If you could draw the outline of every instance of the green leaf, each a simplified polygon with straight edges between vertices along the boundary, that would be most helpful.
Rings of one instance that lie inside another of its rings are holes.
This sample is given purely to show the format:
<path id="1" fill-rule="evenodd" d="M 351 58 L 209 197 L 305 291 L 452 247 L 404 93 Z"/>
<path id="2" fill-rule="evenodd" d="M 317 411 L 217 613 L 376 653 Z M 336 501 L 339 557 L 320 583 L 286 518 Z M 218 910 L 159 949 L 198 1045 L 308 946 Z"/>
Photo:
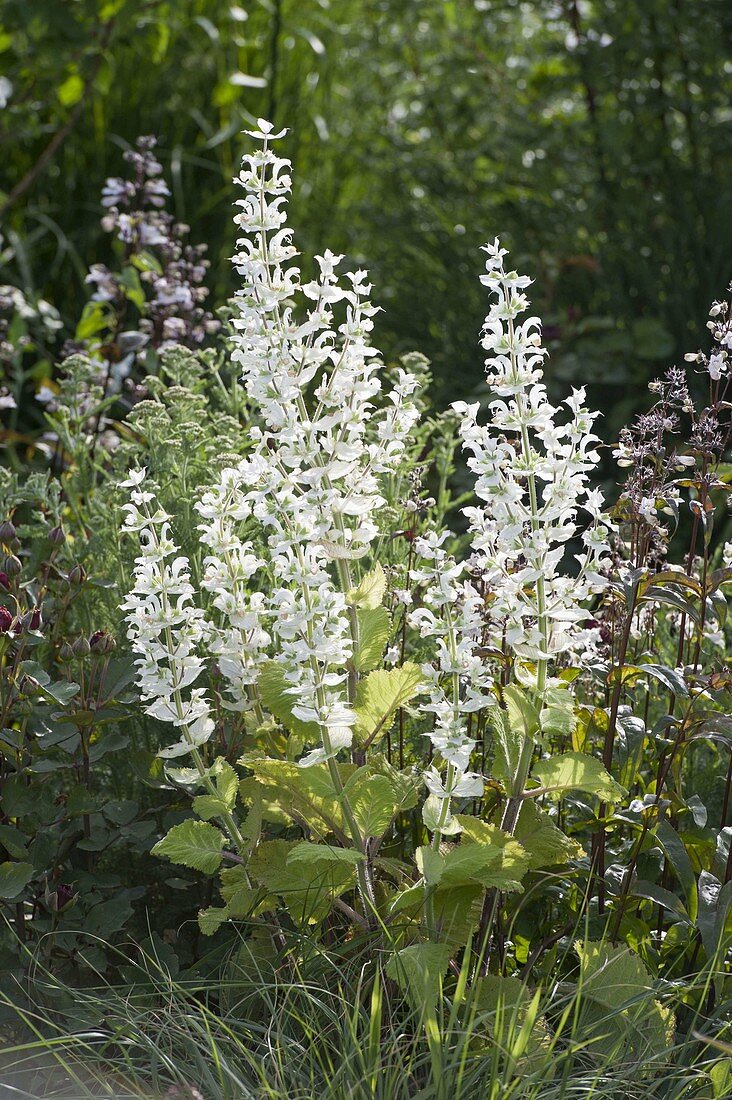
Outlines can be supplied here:
<path id="1" fill-rule="evenodd" d="M 146 301 L 145 293 L 141 283 L 138 271 L 133 266 L 124 266 L 118 278 L 118 280 L 124 292 L 126 298 L 130 301 L 140 310 L 144 308 Z"/>
<path id="2" fill-rule="evenodd" d="M 690 923 L 688 915 L 682 901 L 672 892 L 646 880 L 639 879 L 633 881 L 628 891 L 629 895 L 651 901 L 655 904 L 659 905 L 680 917 L 686 924 Z"/>
<path id="3" fill-rule="evenodd" d="M 375 609 L 381 606 L 386 590 L 386 575 L 381 565 L 377 563 L 373 570 L 365 574 L 359 584 L 348 592 L 346 599 L 349 604 L 364 609 Z"/>
<path id="4" fill-rule="evenodd" d="M 217 792 L 216 796 L 207 794 L 196 797 L 193 801 L 193 810 L 201 818 L 207 821 L 230 812 L 234 806 L 238 792 L 239 780 L 237 774 L 231 765 L 222 758 L 218 758 L 213 770 Z"/>
<path id="5" fill-rule="evenodd" d="M 522 844 L 529 859 L 531 869 L 545 868 L 565 864 L 583 856 L 584 852 L 582 845 L 569 837 L 555 825 L 549 815 L 539 809 L 532 800 L 525 800 L 521 808 L 514 837 Z"/>
<path id="6" fill-rule="evenodd" d="M 651 978 L 642 961 L 626 947 L 613 947 L 606 943 L 575 943 L 575 949 L 580 960 L 579 1002 L 580 1006 L 579 1033 L 596 1055 L 621 1058 L 628 1061 L 666 1054 L 672 1043 L 675 1019 L 672 1011 L 661 1006 L 653 996 Z"/>
<path id="7" fill-rule="evenodd" d="M 84 341 L 89 339 L 108 329 L 110 325 L 112 316 L 110 308 L 101 302 L 87 302 L 83 309 L 81 317 L 76 327 L 75 336 L 77 340 Z"/>
<path id="8" fill-rule="evenodd" d="M 199 911 L 198 916 L 198 923 L 202 934 L 206 936 L 211 936 L 228 920 L 230 915 L 228 907 L 211 907 Z"/>
<path id="9" fill-rule="evenodd" d="M 627 793 L 610 775 L 598 760 L 584 753 L 569 752 L 541 761 L 534 767 L 533 778 L 540 782 L 540 792 L 560 796 L 566 791 L 572 790 L 597 796 L 604 801 L 611 802 L 621 799 Z"/>
<path id="10" fill-rule="evenodd" d="M 67 681 L 57 681 L 41 686 L 42 693 L 48 696 L 61 705 L 65 705 L 69 703 L 80 690 L 79 685 L 73 682 Z"/>
<path id="11" fill-rule="evenodd" d="M 88 935 L 107 939 L 120 930 L 132 915 L 133 910 L 131 904 L 122 897 L 119 896 L 93 906 L 86 915 L 84 922 L 84 932 Z"/>
<path id="12" fill-rule="evenodd" d="M 673 694 L 684 697 L 688 696 L 688 689 L 682 675 L 677 670 L 654 664 L 633 665 L 627 664 L 621 667 L 613 668 L 608 678 L 608 683 L 613 683 L 620 679 L 622 683 L 632 687 L 634 681 L 643 676 L 649 676 L 657 680 Z"/>
<path id="13" fill-rule="evenodd" d="M 517 773 L 522 748 L 526 739 L 536 739 L 540 729 L 540 719 L 539 712 L 528 696 L 527 692 L 518 686 L 512 684 L 502 689 L 504 708 L 492 707 L 490 713 L 495 728 L 494 751 L 494 774 L 511 788 Z"/>
<path id="14" fill-rule="evenodd" d="M 576 728 L 577 722 L 574 697 L 567 687 L 553 686 L 546 690 L 540 715 L 541 734 L 548 740 L 555 738 L 569 738 Z"/>
<path id="15" fill-rule="evenodd" d="M 356 723 L 354 733 L 357 743 L 363 747 L 368 747 L 379 741 L 390 729 L 397 710 L 405 705 L 418 693 L 424 678 L 419 667 L 415 664 L 408 662 L 402 666 L 386 670 L 375 670 L 359 682 L 355 704 Z"/>
<path id="16" fill-rule="evenodd" d="M 153 855 L 165 856 L 175 863 L 181 864 L 208 874 L 214 874 L 223 860 L 221 854 L 225 841 L 224 836 L 217 828 L 200 821 L 188 820 L 171 828 L 165 837 L 152 848 Z"/>
<path id="17" fill-rule="evenodd" d="M 387 610 L 381 607 L 359 609 L 357 613 L 359 630 L 359 643 L 353 658 L 354 667 L 359 672 L 367 672 L 377 667 L 381 662 L 384 650 L 391 636 L 391 618 Z"/>
<path id="18" fill-rule="evenodd" d="M 39 794 L 38 790 L 26 785 L 19 777 L 15 776 L 4 781 L 0 790 L 0 803 L 6 816 L 12 818 L 20 817 L 36 809 L 39 802 Z"/>
<path id="19" fill-rule="evenodd" d="M 10 825 L 1 824 L 0 827 L 0 845 L 6 850 L 8 854 L 18 859 L 22 859 L 27 855 L 26 840 L 22 832 Z"/>
<path id="20" fill-rule="evenodd" d="M 287 859 L 288 864 L 303 863 L 313 866 L 323 864 L 344 864 L 350 867 L 355 867 L 358 863 L 363 861 L 364 857 L 362 853 L 352 848 L 345 848 L 323 844 L 318 844 L 307 841 L 299 841 L 291 850 Z"/>
<path id="21" fill-rule="evenodd" d="M 28 862 L 2 862 L 0 866 L 0 899 L 11 900 L 19 896 L 34 874 L 34 867 Z"/>
<path id="22" fill-rule="evenodd" d="M 393 785 L 387 777 L 376 773 L 368 767 L 363 767 L 352 775 L 345 787 L 345 793 L 362 834 L 367 837 L 380 838 L 388 828 L 399 808 Z"/>
<path id="23" fill-rule="evenodd" d="M 449 944 L 423 943 L 408 946 L 394 953 L 389 960 L 386 967 L 386 975 L 396 982 L 414 1011 L 433 1013 L 442 987 L 442 981 L 448 969 L 453 949 Z"/>
<path id="24" fill-rule="evenodd" d="M 288 684 L 285 678 L 285 671 L 280 662 L 268 661 L 262 666 L 258 680 L 258 689 L 263 704 L 289 731 L 307 741 L 320 741 L 320 728 L 317 722 L 305 722 L 293 716 L 292 709 L 297 703 L 297 697 L 288 690 L 292 685 Z"/>
<path id="25" fill-rule="evenodd" d="M 139 272 L 145 272 L 152 271 L 161 276 L 163 270 L 161 264 L 153 254 L 144 250 L 131 255 L 130 262 Z"/>
<path id="26" fill-rule="evenodd" d="M 334 898 L 355 885 L 355 865 L 350 857 L 331 858 L 326 846 L 277 839 L 261 842 L 249 860 L 248 869 L 251 879 L 264 887 L 269 894 L 281 897 L 292 919 L 299 923 L 317 923 L 330 912 Z M 291 860 L 290 855 L 302 844 L 314 848 L 322 848 L 321 853 L 301 854 Z M 343 853 L 349 849 L 340 849 Z"/>
<path id="27" fill-rule="evenodd" d="M 520 1069 L 523 1060 L 526 1072 L 540 1073 L 544 1080 L 553 1076 L 552 1053 L 553 1047 L 552 1036 L 545 1018 L 539 1015 L 540 990 L 533 995 L 517 977 L 488 974 L 477 979 L 474 991 L 474 1002 L 480 1012 L 489 1013 L 491 1018 L 484 1023 L 492 1037 L 499 1040 L 501 1048 L 512 1062 L 512 1074 Z"/>
<path id="28" fill-rule="evenodd" d="M 655 829 L 655 834 L 680 882 L 685 894 L 687 911 L 691 920 L 695 921 L 697 917 L 698 905 L 698 895 L 696 878 L 691 860 L 682 839 L 667 819 L 663 818 L 658 823 Z"/>
<path id="29" fill-rule="evenodd" d="M 58 87 L 56 91 L 58 99 L 62 106 L 67 107 L 71 107 L 78 103 L 82 96 L 84 91 L 84 83 L 81 77 L 76 73 L 71 73 Z"/>
<path id="30" fill-rule="evenodd" d="M 438 873 L 433 869 L 434 881 L 443 888 L 477 883 L 485 888 L 494 888 L 507 891 L 518 891 L 522 889 L 520 881 L 529 868 L 530 860 L 520 843 L 497 827 L 480 821 L 467 815 L 455 815 L 463 831 L 461 842 L 442 856 L 442 870 Z"/>
<path id="31" fill-rule="evenodd" d="M 306 825 L 314 835 L 324 837 L 331 833 L 345 844 L 346 834 L 342 809 L 327 764 L 300 769 L 294 762 L 250 755 L 241 757 L 240 764 L 252 770 L 264 797 L 268 796 L 276 809 L 274 820 L 287 820 Z M 353 765 L 344 764 L 338 766 L 342 781 L 344 785 L 356 769 Z M 243 793 L 249 790 L 246 779 L 242 784 Z M 269 819 L 266 801 L 263 810 L 264 816 Z"/>

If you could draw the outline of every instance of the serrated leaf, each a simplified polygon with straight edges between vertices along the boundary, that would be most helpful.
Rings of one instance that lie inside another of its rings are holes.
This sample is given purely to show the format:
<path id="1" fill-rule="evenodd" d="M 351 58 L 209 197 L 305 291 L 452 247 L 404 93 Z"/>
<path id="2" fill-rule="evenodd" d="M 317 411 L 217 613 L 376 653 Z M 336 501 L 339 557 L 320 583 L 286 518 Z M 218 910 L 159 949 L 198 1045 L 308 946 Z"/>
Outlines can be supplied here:
<path id="1" fill-rule="evenodd" d="M 494 888 L 507 891 L 521 891 L 520 881 L 529 868 L 530 861 L 523 847 L 519 842 L 497 827 L 482 822 L 467 815 L 455 815 L 463 830 L 461 842 L 441 857 L 443 861 L 442 871 L 436 880 L 441 889 L 477 883 L 485 888 Z"/>
<path id="2" fill-rule="evenodd" d="M 540 810 L 532 800 L 525 800 L 521 808 L 514 837 L 523 845 L 529 859 L 531 869 L 545 868 L 565 864 L 572 860 L 581 858 L 584 853 L 582 845 L 573 840 L 554 824 L 549 815 Z"/>
<path id="3" fill-rule="evenodd" d="M 305 722 L 293 716 L 292 710 L 297 704 L 297 697 L 288 690 L 293 686 L 287 683 L 283 666 L 277 661 L 268 661 L 261 668 L 257 683 L 260 697 L 265 708 L 269 711 L 291 732 L 307 741 L 319 741 L 321 736 L 320 726 L 315 722 Z"/>
<path id="4" fill-rule="evenodd" d="M 539 782 L 542 793 L 559 796 L 566 791 L 576 791 L 597 796 L 604 801 L 611 802 L 621 799 L 627 793 L 610 775 L 598 760 L 583 753 L 571 752 L 558 755 L 546 760 L 540 761 L 534 768 L 532 777 Z"/>
<path id="5" fill-rule="evenodd" d="M 580 961 L 580 1013 L 579 1026 L 584 1040 L 590 1043 L 588 1049 L 603 1057 L 620 1057 L 631 1060 L 664 1055 L 672 1044 L 675 1019 L 672 1010 L 663 1007 L 654 997 L 651 979 L 641 959 L 626 947 L 613 947 L 606 943 L 575 943 L 575 949 Z"/>
<path id="6" fill-rule="evenodd" d="M 312 865 L 321 864 L 344 864 L 354 868 L 358 863 L 363 861 L 364 857 L 362 853 L 352 848 L 345 848 L 323 844 L 318 844 L 307 841 L 299 841 L 291 850 L 287 859 L 288 866 L 294 863 L 303 863 Z"/>
<path id="7" fill-rule="evenodd" d="M 525 690 L 518 686 L 511 684 L 502 690 L 503 708 L 493 707 L 490 711 L 495 730 L 494 747 L 494 772 L 497 778 L 501 780 L 509 787 L 513 785 L 518 768 L 522 748 L 526 739 L 536 739 L 540 729 L 540 720 L 539 713 Z"/>
<path id="8" fill-rule="evenodd" d="M 532 995 L 524 984 L 517 977 L 488 974 L 476 980 L 474 991 L 474 1003 L 481 1012 L 489 1013 L 491 1018 L 484 1022 L 493 1037 L 500 1036 L 500 1046 L 511 1060 L 514 1075 L 520 1069 L 521 1059 L 525 1063 L 527 1072 L 540 1073 L 543 1079 L 549 1079 L 553 1076 L 552 1053 L 553 1045 L 552 1036 L 545 1018 L 539 1015 L 540 990 Z"/>
<path id="9" fill-rule="evenodd" d="M 265 797 L 269 797 L 276 805 L 278 814 L 291 821 L 305 824 L 309 830 L 317 836 L 335 835 L 345 844 L 346 836 L 343 814 L 327 764 L 321 764 L 305 769 L 290 761 L 272 759 L 248 754 L 241 758 L 239 764 L 252 770 Z M 356 769 L 353 765 L 343 764 L 338 766 L 342 781 L 344 785 Z M 249 792 L 250 788 L 246 779 L 242 784 L 242 790 Z"/>
<path id="10" fill-rule="evenodd" d="M 175 863 L 181 864 L 208 874 L 214 874 L 223 860 L 221 854 L 225 841 L 223 834 L 213 826 L 201 821 L 187 820 L 171 828 L 165 837 L 160 840 L 152 849 L 153 854 L 166 857 Z"/>
<path id="11" fill-rule="evenodd" d="M 239 780 L 237 774 L 231 765 L 220 757 L 216 762 L 212 773 L 215 777 L 215 782 L 217 791 L 216 795 L 207 794 L 196 797 L 193 801 L 193 810 L 201 818 L 206 821 L 230 812 L 234 806 L 238 792 Z"/>
<path id="12" fill-rule="evenodd" d="M 367 672 L 377 667 L 381 662 L 384 650 L 391 636 L 391 618 L 387 610 L 381 607 L 359 609 L 357 613 L 359 630 L 359 641 L 358 646 L 353 656 L 353 665 L 358 672 Z"/>
<path id="13" fill-rule="evenodd" d="M 0 863 L 0 899 L 11 900 L 19 896 L 34 874 L 34 868 L 30 863 L 24 862 L 7 862 Z"/>
<path id="14" fill-rule="evenodd" d="M 354 886 L 355 878 L 355 865 L 350 858 L 330 858 L 323 852 L 318 854 L 325 858 L 314 858 L 309 855 L 290 860 L 291 853 L 303 843 L 278 839 L 261 842 L 249 860 L 248 869 L 251 879 L 261 885 L 270 894 L 281 897 L 291 917 L 298 923 L 314 923 L 320 921 L 330 912 L 334 898 Z M 313 848 L 328 846 L 308 845 Z"/>
<path id="15" fill-rule="evenodd" d="M 359 584 L 348 592 L 346 599 L 350 605 L 365 609 L 375 609 L 381 606 L 386 590 L 386 575 L 381 565 L 377 563 L 374 569 L 365 574 Z"/>
<path id="16" fill-rule="evenodd" d="M 230 915 L 228 907 L 211 907 L 198 911 L 198 922 L 201 933 L 205 936 L 210 936 L 216 933 L 222 924 L 228 920 Z"/>
<path id="17" fill-rule="evenodd" d="M 442 982 L 448 968 L 453 949 L 449 944 L 423 943 L 410 945 L 394 953 L 389 960 L 386 967 L 386 975 L 396 982 L 415 1011 L 434 1011 L 441 990 Z"/>
<path id="18" fill-rule="evenodd" d="M 371 769 L 365 767 L 358 770 L 349 780 L 345 787 L 345 793 L 356 821 L 362 834 L 367 837 L 380 838 L 389 827 L 399 807 L 392 784 L 386 776 L 373 773 Z"/>
<path id="19" fill-rule="evenodd" d="M 541 733 L 546 739 L 570 737 L 577 725 L 574 697 L 568 689 L 555 686 L 548 689 L 545 694 L 540 715 L 540 721 Z"/>
<path id="20" fill-rule="evenodd" d="M 415 664 L 408 662 L 401 667 L 375 670 L 359 682 L 354 709 L 357 718 L 353 736 L 361 747 L 369 747 L 379 741 L 390 729 L 397 711 L 416 696 L 424 679 L 420 668 Z"/>

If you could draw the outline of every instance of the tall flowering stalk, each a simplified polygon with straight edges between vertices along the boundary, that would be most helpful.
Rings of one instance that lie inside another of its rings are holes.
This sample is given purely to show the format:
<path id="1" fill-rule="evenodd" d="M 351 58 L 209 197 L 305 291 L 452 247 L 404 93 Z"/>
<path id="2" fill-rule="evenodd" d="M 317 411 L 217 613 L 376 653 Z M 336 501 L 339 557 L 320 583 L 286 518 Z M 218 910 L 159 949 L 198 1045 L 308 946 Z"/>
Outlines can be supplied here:
<path id="1" fill-rule="evenodd" d="M 170 516 L 154 505 L 154 495 L 143 487 L 146 470 L 132 471 L 123 486 L 129 488 L 131 500 L 125 507 L 125 531 L 138 533 L 141 551 L 135 562 L 135 584 L 121 607 L 127 614 L 128 636 L 137 655 L 138 682 L 146 713 L 158 720 L 172 725 L 179 733 L 179 741 L 160 750 L 158 755 L 167 761 L 190 755 L 195 766 L 195 776 L 215 798 L 217 791 L 200 751 L 213 735 L 214 725 L 205 688 L 194 686 L 204 670 L 205 662 L 201 652 L 211 631 L 203 611 L 193 604 L 195 591 L 191 582 L 188 559 L 180 555 L 171 535 Z M 221 816 L 234 842 L 241 847 L 243 842 L 237 823 L 231 813 L 223 812 Z"/>
<path id="2" fill-rule="evenodd" d="M 433 832 L 433 847 L 439 847 L 441 836 L 458 831 L 451 812 L 451 799 L 480 797 L 483 792 L 483 778 L 469 768 L 476 741 L 468 732 L 468 717 L 490 704 L 492 678 L 478 650 L 484 626 L 482 597 L 465 576 L 466 565 L 455 561 L 442 547 L 446 537 L 444 533 L 419 537 L 414 543 L 418 567 L 411 571 L 411 580 L 424 586 L 423 605 L 409 614 L 409 625 L 424 638 L 430 638 L 435 652 L 434 661 L 422 666 L 430 699 L 421 709 L 434 715 L 434 725 L 430 733 L 432 747 L 446 767 L 444 774 L 433 764 L 424 774 L 429 793 L 423 812 L 425 823 Z"/>
<path id="3" fill-rule="evenodd" d="M 504 268 L 505 251 L 497 241 L 486 246 L 486 273 L 480 277 L 494 297 L 484 325 L 482 345 L 489 355 L 486 361 L 487 382 L 495 396 L 490 402 L 490 423 L 478 425 L 479 404 L 455 403 L 462 418 L 461 431 L 470 469 L 476 474 L 475 493 L 484 505 L 464 510 L 470 522 L 475 567 L 481 571 L 492 596 L 487 605 L 488 625 L 522 663 L 534 663 L 533 687 L 540 711 L 547 688 L 550 662 L 581 640 L 587 600 L 605 586 L 601 568 L 609 549 L 602 493 L 590 487 L 590 476 L 599 459 L 592 427 L 597 415 L 584 408 L 585 389 L 575 390 L 565 402 L 570 415 L 562 424 L 559 410 L 548 401 L 542 366 L 547 353 L 541 343 L 541 323 L 536 316 L 518 320 L 530 307 L 524 292 L 532 280 Z M 514 832 L 534 749 L 534 736 L 526 736 L 502 827 Z M 566 570 L 569 545 L 581 544 L 573 572 Z M 584 512 L 589 522 L 583 526 L 579 515 Z"/>
<path id="4" fill-rule="evenodd" d="M 294 719 L 317 730 L 317 742 L 298 763 L 303 768 L 326 763 L 355 848 L 365 851 L 365 841 L 346 795 L 335 757 L 352 746 L 358 683 L 359 615 L 351 594 L 355 587 L 353 563 L 368 555 L 379 531 L 378 514 L 385 503 L 380 479 L 396 471 L 419 411 L 410 399 L 418 380 L 401 369 L 377 408 L 381 386 L 378 353 L 370 342 L 376 308 L 367 300 L 370 290 L 365 271 L 338 273 L 342 258 L 328 251 L 316 258 L 317 274 L 312 281 L 302 281 L 286 220 L 290 162 L 274 154 L 270 143 L 282 137 L 263 119 L 249 133 L 262 147 L 245 158 L 237 181 L 247 191 L 234 222 L 243 232 L 233 261 L 244 282 L 234 301 L 232 358 L 239 366 L 256 425 L 250 431 L 252 450 L 237 466 L 224 470 L 219 481 L 197 505 L 202 543 L 208 548 L 202 585 L 217 615 L 208 632 L 209 650 L 216 655 L 234 709 L 259 708 L 258 687 L 264 663 L 274 659 Z M 357 870 L 367 911 L 374 903 L 368 869 L 361 861 Z M 141 631 L 135 635 L 136 648 L 144 653 L 149 638 Z"/>
<path id="5" fill-rule="evenodd" d="M 248 132 L 263 148 L 244 157 L 238 182 L 247 192 L 235 221 L 244 233 L 233 261 L 245 284 L 236 297 L 232 359 L 240 365 L 247 394 L 261 417 L 261 426 L 253 429 L 254 451 L 234 469 L 225 471 L 222 484 L 201 502 L 203 540 L 213 546 L 230 541 L 236 546 L 241 522 L 252 518 L 267 538 L 266 566 L 270 589 L 256 607 L 282 670 L 296 719 L 317 724 L 322 741 L 299 762 L 303 767 L 330 760 L 352 744 L 356 675 L 348 667 L 359 644 L 358 617 L 346 598 L 353 585 L 352 562 L 366 555 L 379 530 L 376 518 L 384 502 L 378 479 L 396 469 L 418 412 L 410 399 L 417 380 L 402 370 L 387 398 L 387 410 L 375 414 L 374 401 L 381 389 L 378 354 L 370 342 L 376 308 L 367 300 L 370 288 L 364 271 L 337 274 L 342 258 L 329 252 L 317 257 L 317 278 L 303 283 L 286 221 L 285 203 L 290 190 L 290 162 L 277 156 L 269 145 L 285 133 L 273 134 L 271 124 L 259 119 L 258 130 Z M 241 629 L 226 609 L 235 603 L 242 572 L 236 553 L 231 560 L 217 552 L 210 561 L 207 584 L 229 616 L 232 630 Z M 337 323 L 333 309 L 342 302 L 344 317 Z"/>

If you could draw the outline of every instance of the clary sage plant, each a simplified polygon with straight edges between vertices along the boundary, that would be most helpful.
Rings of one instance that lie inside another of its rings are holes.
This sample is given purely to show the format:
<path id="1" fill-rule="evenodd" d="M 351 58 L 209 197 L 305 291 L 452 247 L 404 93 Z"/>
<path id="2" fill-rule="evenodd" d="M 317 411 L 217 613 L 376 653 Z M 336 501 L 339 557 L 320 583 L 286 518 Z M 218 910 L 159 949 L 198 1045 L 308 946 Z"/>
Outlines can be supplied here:
<path id="1" fill-rule="evenodd" d="M 493 297 L 483 334 L 490 399 L 488 423 L 479 423 L 480 405 L 455 405 L 477 502 L 465 510 L 471 542 L 465 560 L 455 560 L 447 528 L 414 530 L 407 569 L 399 576 L 386 557 L 388 504 L 395 476 L 408 457 L 419 414 L 418 379 L 399 369 L 388 386 L 372 336 L 374 313 L 366 272 L 342 272 L 342 257 L 324 252 L 310 281 L 302 275 L 285 217 L 291 165 L 271 148 L 282 135 L 263 119 L 250 134 L 260 147 L 244 158 L 236 223 L 243 233 L 233 261 L 244 283 L 233 304 L 231 350 L 253 410 L 248 451 L 197 502 L 204 569 L 198 586 L 142 470 L 130 471 L 126 529 L 139 535 L 141 549 L 125 609 L 147 712 L 175 731 L 160 750 L 169 778 L 192 796 L 194 817 L 173 827 L 156 849 L 162 856 L 212 874 L 221 869 L 222 905 L 200 913 L 202 930 L 212 933 L 224 919 L 266 915 L 275 931 L 282 912 L 297 923 L 318 923 L 335 910 L 345 925 L 388 927 L 401 954 L 446 944 L 440 965 L 480 927 L 485 942 L 496 891 L 518 891 L 527 872 L 576 858 L 582 850 L 558 828 L 547 807 L 567 790 L 596 804 L 622 798 L 623 791 L 594 757 L 573 750 L 546 757 L 545 740 L 560 731 L 570 740 L 576 721 L 571 654 L 592 649 L 596 632 L 587 622 L 592 599 L 604 588 L 610 524 L 590 479 L 599 457 L 583 390 L 567 398 L 565 415 L 549 403 L 544 382 L 540 321 L 526 314 L 529 279 L 510 270 L 498 241 L 486 247 L 485 283 Z M 244 714 L 250 744 L 237 761 L 211 752 L 227 710 Z M 397 767 L 383 751 L 384 739 L 397 718 L 408 727 L 408 757 Z M 218 700 L 201 681 L 215 662 Z"/>

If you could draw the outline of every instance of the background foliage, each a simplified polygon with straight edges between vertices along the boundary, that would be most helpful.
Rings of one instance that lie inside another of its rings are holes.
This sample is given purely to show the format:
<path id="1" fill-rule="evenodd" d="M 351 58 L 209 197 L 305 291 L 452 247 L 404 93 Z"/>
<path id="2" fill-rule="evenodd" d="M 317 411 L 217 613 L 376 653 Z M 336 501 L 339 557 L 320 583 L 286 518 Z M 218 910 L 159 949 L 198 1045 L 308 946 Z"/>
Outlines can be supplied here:
<path id="1" fill-rule="evenodd" d="M 609 410 L 608 432 L 615 431 L 661 363 L 688 349 L 694 324 L 726 280 L 732 221 L 729 194 L 732 12 L 723 0 L 521 0 L 174 0 L 5 0 L 0 7 L 0 70 L 7 102 L 0 123 L 0 220 L 5 239 L 2 280 L 46 296 L 58 308 L 71 332 L 77 322 L 88 263 L 109 260 L 109 243 L 99 228 L 99 191 L 106 176 L 120 174 L 121 152 L 141 133 L 157 133 L 175 215 L 192 226 L 192 240 L 210 242 L 212 301 L 221 302 L 232 290 L 231 177 L 238 167 L 244 126 L 261 113 L 293 128 L 286 150 L 298 169 L 293 214 L 304 253 L 338 248 L 370 270 L 383 308 L 378 342 L 392 354 L 418 347 L 434 360 L 437 383 L 452 397 L 473 389 L 481 370 L 475 335 L 482 317 L 476 248 L 500 231 L 520 268 L 538 275 L 538 307 L 547 322 L 554 376 L 598 383 L 593 402 Z"/>

